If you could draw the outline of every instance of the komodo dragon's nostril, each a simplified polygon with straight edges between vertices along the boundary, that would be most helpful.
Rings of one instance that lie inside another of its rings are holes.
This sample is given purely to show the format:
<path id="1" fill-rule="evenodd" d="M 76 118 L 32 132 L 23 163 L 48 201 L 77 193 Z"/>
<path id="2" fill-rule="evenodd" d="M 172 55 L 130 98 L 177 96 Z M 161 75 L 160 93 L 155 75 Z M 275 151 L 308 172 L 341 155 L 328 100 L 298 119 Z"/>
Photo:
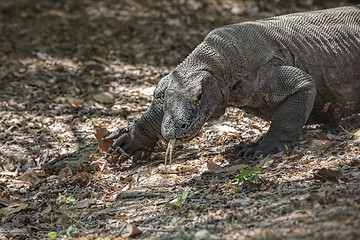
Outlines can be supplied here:
<path id="1" fill-rule="evenodd" d="M 182 129 L 185 129 L 187 125 L 186 122 L 183 122 L 181 126 Z"/>

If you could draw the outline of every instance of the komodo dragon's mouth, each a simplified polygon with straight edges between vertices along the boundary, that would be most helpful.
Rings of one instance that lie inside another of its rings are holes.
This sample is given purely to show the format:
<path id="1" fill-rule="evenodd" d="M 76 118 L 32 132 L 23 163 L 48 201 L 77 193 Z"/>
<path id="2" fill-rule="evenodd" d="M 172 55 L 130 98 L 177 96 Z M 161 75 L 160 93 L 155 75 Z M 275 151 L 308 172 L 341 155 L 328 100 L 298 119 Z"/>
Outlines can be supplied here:
<path id="1" fill-rule="evenodd" d="M 197 131 L 191 135 L 186 137 L 180 138 L 176 137 L 178 138 L 172 138 L 176 140 L 175 143 L 175 145 L 178 145 L 183 144 L 189 142 L 200 134 L 201 130 L 201 129 Z"/>

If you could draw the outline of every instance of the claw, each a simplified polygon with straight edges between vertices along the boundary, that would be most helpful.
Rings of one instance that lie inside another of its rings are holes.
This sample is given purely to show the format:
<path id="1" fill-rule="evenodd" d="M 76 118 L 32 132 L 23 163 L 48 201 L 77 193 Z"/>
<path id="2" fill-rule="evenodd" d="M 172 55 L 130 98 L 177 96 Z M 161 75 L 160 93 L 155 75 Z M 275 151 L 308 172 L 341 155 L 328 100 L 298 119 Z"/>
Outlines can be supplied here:
<path id="1" fill-rule="evenodd" d="M 124 153 L 120 155 L 119 160 L 120 162 L 124 162 L 126 160 L 130 158 L 130 156 L 128 154 Z"/>
<path id="2" fill-rule="evenodd" d="M 111 145 L 108 149 L 107 153 L 111 155 L 112 155 L 112 154 L 115 150 Z"/>
<path id="3" fill-rule="evenodd" d="M 112 145 L 113 148 L 118 147 L 120 147 L 125 143 L 126 139 L 126 135 L 123 135 L 121 136 L 115 140 L 115 141 Z"/>
<path id="4" fill-rule="evenodd" d="M 245 148 L 244 148 L 236 154 L 237 159 L 238 158 L 243 157 L 245 152 Z"/>
<path id="5" fill-rule="evenodd" d="M 115 139 L 117 138 L 124 133 L 128 131 L 128 127 L 123 127 L 119 129 L 111 133 L 110 133 L 103 138 L 104 140 Z"/>
<path id="6" fill-rule="evenodd" d="M 244 161 L 247 161 L 249 156 L 252 155 L 253 155 L 252 160 L 256 160 L 256 159 L 262 152 L 259 148 L 258 143 L 254 142 L 256 143 L 251 143 L 249 144 L 245 147 L 236 155 L 238 158 L 243 157 Z"/>
<path id="7" fill-rule="evenodd" d="M 136 152 L 135 153 L 133 156 L 134 161 L 143 159 L 147 154 L 147 152 L 143 150 L 140 150 Z"/>
<path id="8" fill-rule="evenodd" d="M 251 147 L 247 149 L 244 155 L 244 160 L 247 161 L 249 155 L 255 155 L 253 154 L 257 151 L 257 147 Z"/>
<path id="9" fill-rule="evenodd" d="M 257 158 L 257 157 L 261 155 L 263 153 L 259 150 L 255 151 L 255 153 L 253 155 L 252 159 L 254 162 Z"/>

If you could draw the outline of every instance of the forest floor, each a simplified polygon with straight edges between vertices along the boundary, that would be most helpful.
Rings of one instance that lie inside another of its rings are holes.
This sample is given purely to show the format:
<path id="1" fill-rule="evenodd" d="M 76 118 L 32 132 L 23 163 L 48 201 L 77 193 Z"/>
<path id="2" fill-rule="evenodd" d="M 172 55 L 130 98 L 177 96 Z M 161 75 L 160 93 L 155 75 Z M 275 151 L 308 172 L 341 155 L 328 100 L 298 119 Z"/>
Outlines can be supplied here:
<path id="1" fill-rule="evenodd" d="M 2 0 L 0 7 L 0 232 L 0 239 L 32 239 L 55 238 L 104 239 L 360 239 L 360 140 L 348 133 L 360 128 L 360 115 L 343 120 L 339 126 L 331 128 L 320 125 L 306 126 L 301 133 L 298 146 L 286 152 L 259 158 L 254 162 L 235 157 L 237 151 L 246 143 L 257 140 L 269 128 L 269 123 L 234 108 L 229 108 L 223 122 L 205 126 L 202 134 L 188 143 L 174 148 L 172 166 L 164 167 L 165 143 L 160 143 L 147 161 L 110 162 L 98 147 L 93 126 L 100 122 L 111 132 L 138 119 L 150 104 L 153 91 L 160 78 L 170 72 L 199 43 L 210 30 L 225 24 L 268 17 L 281 14 L 346 5 L 351 3 L 338 1 L 304 0 L 243 1 L 223 0 L 173 0 L 169 1 L 135 0 L 118 1 L 114 0 L 64 0 L 54 1 Z M 240 183 L 236 177 L 259 167 L 265 172 L 261 175 L 255 171 L 246 175 L 257 179 Z"/>

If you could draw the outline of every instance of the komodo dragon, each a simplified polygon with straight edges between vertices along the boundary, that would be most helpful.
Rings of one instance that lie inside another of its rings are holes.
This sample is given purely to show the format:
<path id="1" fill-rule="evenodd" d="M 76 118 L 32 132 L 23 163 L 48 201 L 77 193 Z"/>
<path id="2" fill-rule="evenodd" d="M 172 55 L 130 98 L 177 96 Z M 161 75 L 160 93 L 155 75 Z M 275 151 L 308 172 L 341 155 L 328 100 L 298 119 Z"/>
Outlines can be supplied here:
<path id="1" fill-rule="evenodd" d="M 254 159 L 261 154 L 265 155 L 284 150 L 286 145 L 296 142 L 302 127 L 306 124 L 326 122 L 360 112 L 360 5 L 292 14 L 224 26 L 211 31 L 205 38 L 182 63 L 178 65 L 174 71 L 161 79 L 154 93 L 152 104 L 139 120 L 110 134 L 104 139 L 116 139 L 109 149 L 110 153 L 125 153 L 129 156 L 133 155 L 135 159 L 144 158 L 161 136 L 165 139 L 179 144 L 190 140 L 196 136 L 206 121 L 223 115 L 227 106 L 235 106 L 271 122 L 269 130 L 259 142 L 247 145 L 239 154 L 245 157 L 252 155 Z"/>

